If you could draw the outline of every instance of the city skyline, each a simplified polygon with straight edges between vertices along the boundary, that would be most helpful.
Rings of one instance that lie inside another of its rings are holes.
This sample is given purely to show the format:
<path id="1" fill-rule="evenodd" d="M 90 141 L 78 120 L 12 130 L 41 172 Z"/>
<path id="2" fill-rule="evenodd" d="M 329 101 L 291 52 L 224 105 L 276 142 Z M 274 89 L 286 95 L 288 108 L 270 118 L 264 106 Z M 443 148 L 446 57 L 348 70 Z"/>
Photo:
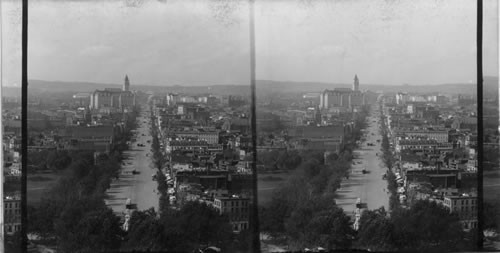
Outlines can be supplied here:
<path id="1" fill-rule="evenodd" d="M 215 1 L 168 2 L 112 1 L 102 3 L 73 1 L 63 3 L 55 1 L 34 1 L 30 7 L 28 62 L 29 79 L 53 81 L 77 81 L 101 83 L 118 83 L 124 73 L 134 76 L 136 85 L 186 85 L 190 86 L 222 84 L 248 85 L 250 81 L 248 2 L 242 1 L 233 2 Z M 470 1 L 448 2 L 423 1 L 418 3 L 358 1 L 354 3 L 342 1 L 292 2 L 273 1 L 264 3 L 256 0 L 255 17 L 257 80 L 338 83 L 351 83 L 353 74 L 359 74 L 363 84 L 412 85 L 455 83 L 476 83 L 475 30 L 476 12 L 475 3 Z M 4 76 L 2 82 L 5 86 L 19 85 L 20 75 L 20 15 L 15 14 L 21 10 L 16 2 L 5 1 L 2 9 L 7 21 L 3 28 L 4 34 L 14 35 L 3 42 L 4 54 Z M 497 3 L 493 1 L 485 1 L 483 51 L 484 75 L 498 76 Z M 57 24 L 50 19 L 54 16 L 59 16 Z"/>
<path id="2" fill-rule="evenodd" d="M 0 84 L 3 136 L 0 252 L 143 252 L 327 252 L 332 251 L 449 252 L 500 249 L 500 161 L 499 94 L 498 1 L 484 0 L 483 33 L 477 38 L 477 8 L 483 1 L 455 0 L 189 0 L 64 0 L 0 0 Z M 25 10 L 29 12 L 27 38 L 21 45 L 21 27 L 26 28 Z M 481 62 L 478 66 L 476 41 L 482 39 Z"/>

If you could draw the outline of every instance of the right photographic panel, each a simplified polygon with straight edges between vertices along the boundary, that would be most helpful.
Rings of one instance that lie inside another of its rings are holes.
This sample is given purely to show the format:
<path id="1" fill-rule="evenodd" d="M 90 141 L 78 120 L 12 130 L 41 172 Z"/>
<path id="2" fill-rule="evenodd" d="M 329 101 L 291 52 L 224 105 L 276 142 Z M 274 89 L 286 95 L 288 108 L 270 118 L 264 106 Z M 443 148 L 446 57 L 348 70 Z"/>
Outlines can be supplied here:
<path id="1" fill-rule="evenodd" d="M 478 143 L 477 70 L 477 1 L 460 0 L 386 1 L 381 0 L 335 1 L 296 1 L 255 1 L 256 112 L 259 225 L 261 252 L 302 251 L 317 252 L 344 249 L 361 249 L 375 251 L 406 251 L 410 250 L 444 252 L 477 250 L 479 217 L 478 210 Z M 492 122 L 486 143 L 491 143 L 491 149 L 485 147 L 485 160 L 492 159 L 488 168 L 490 183 L 485 179 L 484 196 L 489 218 L 483 223 L 491 248 L 499 238 L 495 231 L 499 224 L 498 171 L 498 7 L 496 1 L 485 1 L 483 39 L 484 89 L 494 89 L 490 94 Z"/>
<path id="2" fill-rule="evenodd" d="M 489 0 L 483 2 L 483 51 L 482 55 L 483 59 L 483 131 L 483 158 L 482 163 L 483 173 L 483 235 L 484 237 L 483 246 L 485 250 L 500 250 L 500 178 L 499 158 L 500 154 L 499 145 L 499 80 L 498 75 L 499 67 L 498 63 L 499 51 L 498 40 L 499 36 L 498 15 L 499 8 L 498 1 L 493 1 Z"/>

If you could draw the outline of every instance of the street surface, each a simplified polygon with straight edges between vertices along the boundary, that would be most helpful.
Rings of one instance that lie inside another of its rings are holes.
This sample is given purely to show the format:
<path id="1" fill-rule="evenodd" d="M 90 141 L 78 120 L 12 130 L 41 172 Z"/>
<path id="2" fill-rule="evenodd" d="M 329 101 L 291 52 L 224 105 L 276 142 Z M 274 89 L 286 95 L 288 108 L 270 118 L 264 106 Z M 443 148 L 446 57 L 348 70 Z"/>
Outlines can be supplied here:
<path id="1" fill-rule="evenodd" d="M 118 180 L 114 179 L 110 187 L 107 192 L 106 205 L 112 208 L 115 213 L 121 214 L 126 210 L 125 203 L 129 197 L 132 204 L 137 204 L 137 210 L 145 210 L 152 207 L 158 212 L 159 200 L 159 195 L 157 191 L 157 182 L 152 180 L 152 175 L 157 173 L 153 167 L 151 157 L 151 143 L 148 143 L 152 138 L 149 133 L 149 124 L 144 122 L 150 122 L 146 112 L 142 112 L 138 119 L 138 128 L 129 146 L 129 150 L 124 152 L 124 157 L 121 174 Z M 140 173 L 137 174 L 131 173 L 134 169 Z M 144 144 L 144 146 L 138 146 L 138 144 Z"/>
<path id="2" fill-rule="evenodd" d="M 337 190 L 337 195 L 336 202 L 339 207 L 343 208 L 345 212 L 349 214 L 353 213 L 357 199 L 360 198 L 362 203 L 366 203 L 368 209 L 372 210 L 384 206 L 385 210 L 389 210 L 388 206 L 389 195 L 387 191 L 387 182 L 381 177 L 387 170 L 380 156 L 382 155 L 381 144 L 382 138 L 380 134 L 380 127 L 379 123 L 380 115 L 378 110 L 378 106 L 373 105 L 368 121 L 369 126 L 367 127 L 365 136 L 366 140 L 362 142 L 358 149 L 353 152 L 354 156 L 351 172 L 348 179 L 342 179 L 341 188 Z M 368 172 L 365 174 L 361 173 L 364 168 Z M 374 146 L 368 146 L 368 142 L 374 144 Z"/>

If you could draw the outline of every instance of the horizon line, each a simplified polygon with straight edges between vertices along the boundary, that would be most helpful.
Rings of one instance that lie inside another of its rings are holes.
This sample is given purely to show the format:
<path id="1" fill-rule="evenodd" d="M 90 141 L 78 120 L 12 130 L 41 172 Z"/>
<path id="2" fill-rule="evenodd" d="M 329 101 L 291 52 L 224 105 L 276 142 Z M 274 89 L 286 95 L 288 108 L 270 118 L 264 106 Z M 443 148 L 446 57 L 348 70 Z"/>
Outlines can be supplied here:
<path id="1" fill-rule="evenodd" d="M 220 86 L 250 86 L 250 84 L 190 84 L 180 85 L 182 84 L 159 85 L 161 84 L 147 84 L 141 83 L 133 84 L 132 82 L 131 86 L 142 86 L 165 87 L 197 87 Z M 367 86 L 432 86 L 456 84 L 467 85 L 476 85 L 476 83 L 472 83 L 464 81 L 464 82 L 437 83 L 417 84 L 406 83 L 396 84 L 365 83 L 360 83 L 360 86 L 366 85 Z M 352 85 L 352 83 L 341 83 L 317 81 L 299 81 L 281 80 L 257 79 L 256 82 L 263 81 L 279 83 L 306 83 L 310 84 L 313 83 L 317 84 L 336 85 Z M 50 80 L 35 79 L 31 79 L 27 82 L 34 81 L 50 82 L 59 83 L 79 83 L 113 85 L 121 86 L 123 84 L 115 83 L 98 82 L 84 81 L 72 81 Z M 3 85 L 3 87 L 20 88 L 22 87 L 19 85 Z M 488 77 L 499 78 L 499 76 L 483 76 Z"/>

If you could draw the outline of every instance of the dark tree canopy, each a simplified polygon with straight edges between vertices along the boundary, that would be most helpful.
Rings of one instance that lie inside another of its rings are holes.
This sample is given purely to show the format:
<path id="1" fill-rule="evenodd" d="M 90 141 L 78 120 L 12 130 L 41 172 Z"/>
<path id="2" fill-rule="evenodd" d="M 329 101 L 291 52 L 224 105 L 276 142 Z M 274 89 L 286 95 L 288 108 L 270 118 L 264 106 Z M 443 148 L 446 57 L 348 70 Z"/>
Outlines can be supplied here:
<path id="1" fill-rule="evenodd" d="M 360 227 L 357 238 L 357 244 L 365 248 L 382 251 L 409 251 L 416 250 L 420 252 L 448 252 L 466 249 L 470 249 L 474 243 L 469 234 L 469 239 L 463 231 L 457 215 L 449 213 L 448 209 L 434 202 L 420 200 L 408 209 L 400 208 L 393 210 L 389 218 L 383 209 L 371 211 L 365 211 L 362 216 L 360 222 Z"/>
<path id="2" fill-rule="evenodd" d="M 362 214 L 360 221 L 360 228 L 358 232 L 357 239 L 357 244 L 362 248 L 369 248 L 376 251 L 392 251 L 397 250 L 393 242 L 393 225 L 384 208 L 373 210 L 365 210 Z"/>
<path id="3" fill-rule="evenodd" d="M 60 239 L 59 243 L 60 249 L 64 252 L 106 252 L 118 250 L 120 246 L 120 242 L 122 233 L 119 222 L 119 218 L 114 215 L 111 210 L 102 208 L 101 210 L 89 211 L 84 214 L 80 220 L 73 220 L 73 227 L 68 227 L 61 224 L 57 225 L 62 227 L 58 234 Z"/>
<path id="4" fill-rule="evenodd" d="M 123 249 L 145 251 L 149 250 L 156 251 L 163 251 L 182 252 L 191 251 L 206 245 L 224 248 L 234 247 L 233 242 L 233 235 L 231 226 L 227 217 L 219 215 L 216 210 L 205 204 L 197 202 L 188 202 L 179 210 L 169 209 L 164 211 L 159 216 L 152 210 L 142 212 L 138 211 L 133 214 L 130 221 L 130 227 L 126 243 Z M 237 242 L 242 247 L 249 247 L 241 237 Z"/>
<path id="5" fill-rule="evenodd" d="M 63 169 L 62 176 L 55 185 L 51 188 L 46 196 L 35 206 L 28 206 L 28 221 L 27 228 L 28 232 L 38 234 L 44 239 L 55 240 L 58 248 L 62 252 L 107 252 L 119 250 L 123 235 L 119 219 L 104 203 L 104 193 L 109 188 L 112 178 L 117 176 L 121 168 L 120 164 L 122 158 L 120 149 L 116 149 L 108 155 L 101 155 L 94 157 L 94 152 L 64 151 L 51 151 L 35 153 L 31 157 L 30 164 L 41 162 L 43 168 L 47 167 L 51 169 Z M 118 142 L 126 142 L 131 136 L 130 131 L 134 126 L 136 111 L 126 119 L 125 131 L 119 131 L 115 137 Z"/>

